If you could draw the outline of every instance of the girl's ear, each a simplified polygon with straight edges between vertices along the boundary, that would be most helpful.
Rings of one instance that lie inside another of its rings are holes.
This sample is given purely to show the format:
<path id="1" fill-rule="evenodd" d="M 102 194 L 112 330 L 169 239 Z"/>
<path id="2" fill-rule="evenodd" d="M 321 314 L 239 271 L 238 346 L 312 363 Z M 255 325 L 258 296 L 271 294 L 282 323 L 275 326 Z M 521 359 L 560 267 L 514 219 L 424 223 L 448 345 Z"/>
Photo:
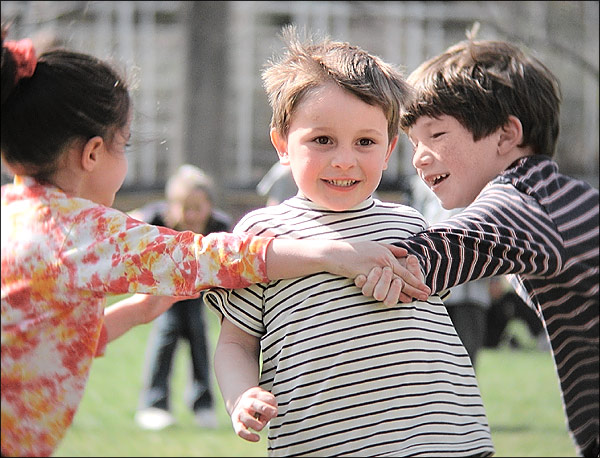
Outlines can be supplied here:
<path id="1" fill-rule="evenodd" d="M 92 171 L 95 167 L 98 162 L 100 154 L 105 152 L 103 137 L 97 136 L 93 137 L 84 144 L 83 149 L 81 153 L 81 165 L 84 170 L 88 171 Z"/>
<path id="2" fill-rule="evenodd" d="M 512 151 L 521 144 L 523 137 L 523 131 L 521 122 L 517 117 L 510 115 L 505 125 L 500 128 L 500 135 L 498 141 L 498 154 L 503 155 Z"/>
<path id="3" fill-rule="evenodd" d="M 287 139 L 282 136 L 277 130 L 272 128 L 270 131 L 270 135 L 271 141 L 276 150 L 279 157 L 279 162 L 283 165 L 289 165 L 290 163 L 288 154 L 287 149 Z"/>

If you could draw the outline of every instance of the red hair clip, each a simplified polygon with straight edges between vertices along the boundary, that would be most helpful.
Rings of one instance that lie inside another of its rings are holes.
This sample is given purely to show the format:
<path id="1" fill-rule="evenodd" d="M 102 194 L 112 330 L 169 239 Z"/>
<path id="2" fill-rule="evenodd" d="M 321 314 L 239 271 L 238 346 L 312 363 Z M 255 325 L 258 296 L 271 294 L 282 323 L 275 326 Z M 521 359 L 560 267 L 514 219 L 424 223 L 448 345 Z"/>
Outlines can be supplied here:
<path id="1" fill-rule="evenodd" d="M 8 41 L 4 42 L 4 45 L 11 53 L 16 65 L 15 85 L 21 78 L 28 78 L 32 76 L 36 68 L 37 60 L 32 40 L 27 38 L 17 41 Z"/>

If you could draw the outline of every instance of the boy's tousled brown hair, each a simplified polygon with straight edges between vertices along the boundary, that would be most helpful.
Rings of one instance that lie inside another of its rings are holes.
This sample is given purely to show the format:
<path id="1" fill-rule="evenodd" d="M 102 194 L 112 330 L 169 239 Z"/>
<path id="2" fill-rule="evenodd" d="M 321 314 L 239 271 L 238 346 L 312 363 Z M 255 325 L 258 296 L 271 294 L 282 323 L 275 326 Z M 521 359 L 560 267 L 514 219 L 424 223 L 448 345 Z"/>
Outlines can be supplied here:
<path id="1" fill-rule="evenodd" d="M 357 47 L 345 42 L 333 41 L 327 37 L 315 44 L 311 38 L 300 39 L 294 26 L 286 26 L 282 31 L 282 36 L 287 45 L 287 50 L 278 62 L 270 60 L 262 74 L 263 83 L 272 109 L 271 127 L 287 137 L 291 117 L 295 109 L 306 94 L 323 85 L 332 82 L 369 104 L 381 107 L 388 121 L 388 140 L 391 141 L 399 133 L 399 118 L 401 105 L 407 102 L 411 92 L 399 69 Z"/>
<path id="2" fill-rule="evenodd" d="M 517 47 L 507 42 L 486 40 L 465 40 L 449 48 L 443 53 L 422 63 L 407 79 L 415 91 L 414 100 L 401 111 L 400 127 L 406 132 L 421 116 L 437 117 L 447 115 L 454 117 L 473 134 L 474 142 L 485 137 L 504 125 L 511 114 L 520 120 L 523 130 L 523 140 L 519 147 L 530 146 L 535 154 L 554 155 L 559 131 L 559 115 L 561 94 L 559 82 L 549 69 L 537 59 L 526 55 Z"/>

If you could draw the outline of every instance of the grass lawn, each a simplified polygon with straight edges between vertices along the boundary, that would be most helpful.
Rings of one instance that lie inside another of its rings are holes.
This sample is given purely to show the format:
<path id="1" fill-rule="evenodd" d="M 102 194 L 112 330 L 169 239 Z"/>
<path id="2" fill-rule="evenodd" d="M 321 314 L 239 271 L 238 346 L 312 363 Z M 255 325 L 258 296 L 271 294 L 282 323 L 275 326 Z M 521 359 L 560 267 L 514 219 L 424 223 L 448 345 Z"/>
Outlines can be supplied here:
<path id="1" fill-rule="evenodd" d="M 85 394 L 73 424 L 54 456 L 89 457 L 107 456 L 250 457 L 266 456 L 266 441 L 251 443 L 238 438 L 234 433 L 215 382 L 214 388 L 220 425 L 217 430 L 202 430 L 194 424 L 193 417 L 182 402 L 189 351 L 184 344 L 180 344 L 175 363 L 171 400 L 177 424 L 163 431 L 151 432 L 140 430 L 133 421 L 141 385 L 141 378 L 146 341 L 151 325 L 145 325 L 136 328 L 110 344 L 104 357 L 95 360 Z M 559 393 L 558 384 L 550 354 L 532 349 L 515 351 L 507 349 L 483 350 L 479 357 L 477 374 L 496 450 L 496 457 L 561 457 L 576 456 L 574 447 L 566 429 Z M 207 311 L 206 315 L 214 350 L 218 326 L 215 315 Z"/>

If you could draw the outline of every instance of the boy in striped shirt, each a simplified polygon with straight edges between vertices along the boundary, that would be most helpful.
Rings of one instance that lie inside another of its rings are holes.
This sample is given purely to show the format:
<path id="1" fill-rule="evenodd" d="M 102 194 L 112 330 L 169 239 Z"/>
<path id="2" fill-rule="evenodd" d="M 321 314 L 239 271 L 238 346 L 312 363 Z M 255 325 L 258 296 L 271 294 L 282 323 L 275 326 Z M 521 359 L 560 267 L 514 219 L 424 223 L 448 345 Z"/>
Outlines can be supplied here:
<path id="1" fill-rule="evenodd" d="M 434 293 L 475 279 L 509 274 L 517 292 L 538 314 L 543 321 L 552 349 L 568 424 L 578 454 L 597 458 L 599 451 L 599 266 L 599 191 L 586 183 L 561 174 L 553 160 L 559 128 L 560 88 L 555 76 L 541 63 L 507 42 L 467 40 L 422 64 L 407 79 L 416 92 L 414 101 L 402 112 L 401 126 L 414 145 L 413 164 L 419 175 L 432 190 L 446 209 L 466 207 L 463 211 L 415 236 L 397 243 L 418 256 L 425 271 L 426 283 Z M 379 275 L 373 271 L 367 278 L 359 277 L 355 282 L 368 294 Z"/>
<path id="2" fill-rule="evenodd" d="M 489 428 L 472 364 L 440 298 L 434 295 L 421 302 L 388 306 L 371 298 L 364 298 L 351 280 L 324 273 L 287 281 L 266 283 L 239 290 L 212 290 L 205 295 L 206 303 L 223 318 L 215 356 L 215 373 L 236 433 L 248 441 L 259 441 L 258 432 L 268 424 L 268 452 L 270 456 L 486 456 L 494 452 Z M 288 51 L 281 61 L 271 65 L 262 75 L 273 110 L 270 136 L 282 164 L 290 166 L 300 193 L 278 205 L 256 210 L 244 216 L 233 231 L 272 235 L 276 238 L 370 240 L 388 243 L 421 231 L 427 226 L 421 214 L 409 206 L 382 202 L 372 197 L 398 139 L 400 108 L 411 92 L 398 70 L 350 44 L 330 41 L 301 43 L 289 29 Z"/>

